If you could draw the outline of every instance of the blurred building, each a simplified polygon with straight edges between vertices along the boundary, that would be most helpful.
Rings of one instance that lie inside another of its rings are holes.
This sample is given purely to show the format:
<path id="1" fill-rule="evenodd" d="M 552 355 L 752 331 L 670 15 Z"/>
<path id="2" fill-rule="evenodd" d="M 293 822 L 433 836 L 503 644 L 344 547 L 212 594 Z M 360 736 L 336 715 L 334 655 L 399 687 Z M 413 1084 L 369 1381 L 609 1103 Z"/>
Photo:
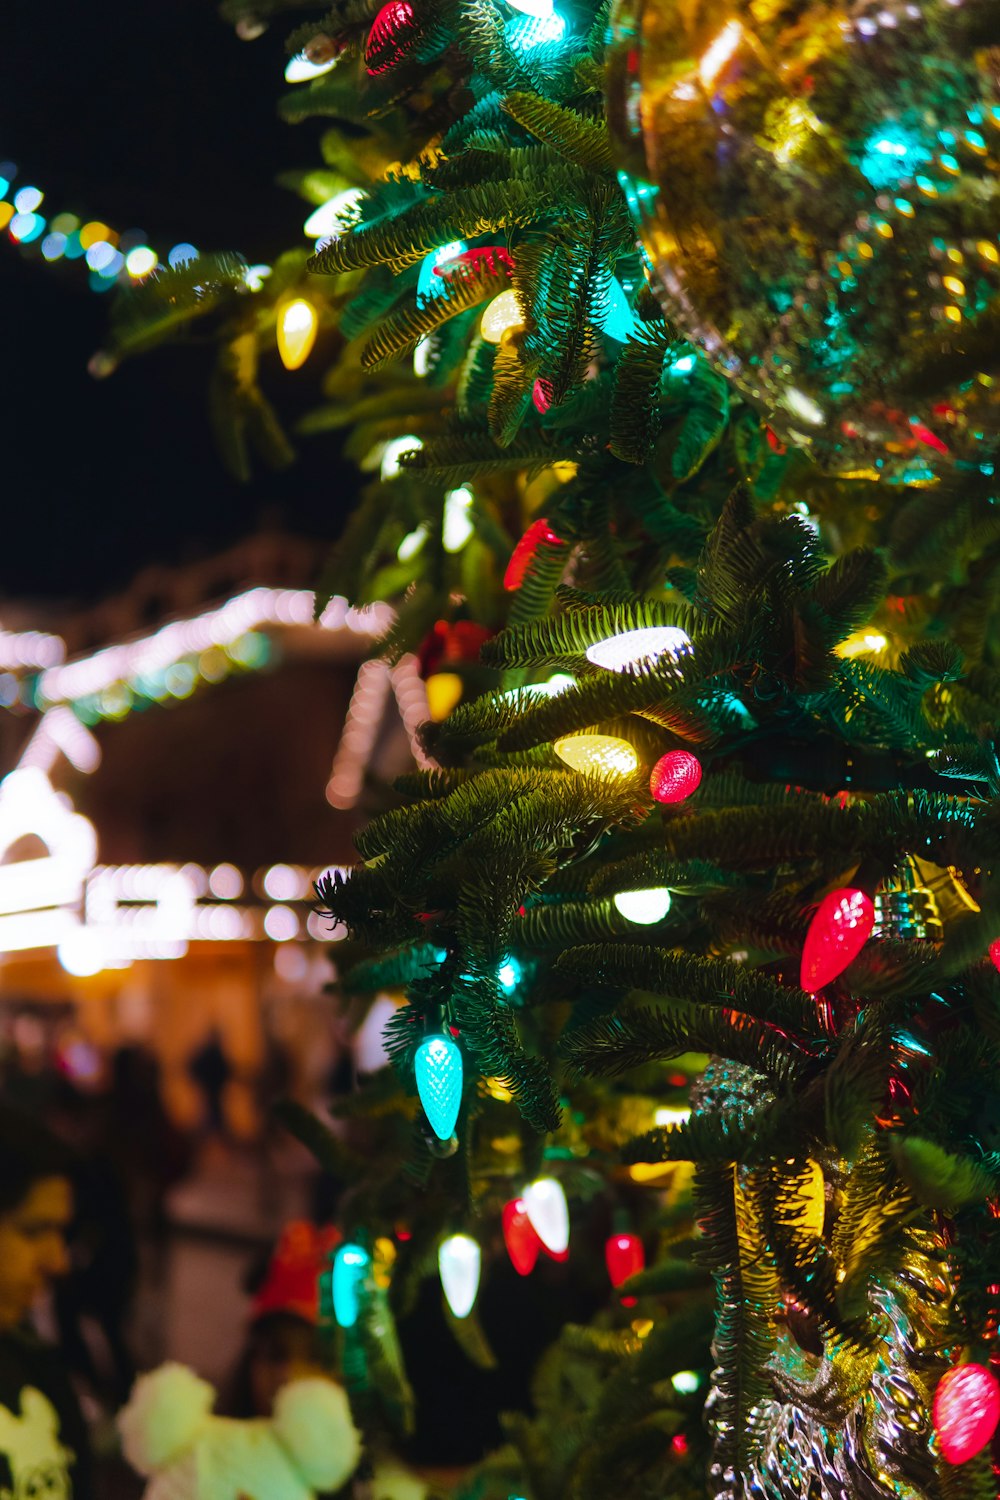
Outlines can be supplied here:
<path id="1" fill-rule="evenodd" d="M 215 1031 L 232 1068 L 224 1104 L 231 1129 L 250 1136 L 260 1123 L 257 1083 L 272 1048 L 283 1048 L 300 1071 L 328 1067 L 317 1017 L 338 933 L 317 911 L 313 883 L 326 868 L 351 863 L 359 800 L 370 781 L 384 782 L 414 763 L 414 729 L 427 714 L 423 684 L 410 657 L 392 669 L 365 656 L 392 616 L 384 605 L 356 611 L 334 598 L 314 624 L 313 580 L 321 563 L 311 543 L 285 537 L 255 537 L 222 556 L 186 568 L 146 570 L 124 594 L 86 612 L 0 609 L 0 1032 L 10 1048 L 30 1049 L 55 1027 L 61 1032 L 63 1065 L 83 1076 L 120 1045 L 138 1040 L 154 1049 L 162 1066 L 165 1102 L 180 1124 L 194 1123 L 201 1103 L 189 1060 Z"/>

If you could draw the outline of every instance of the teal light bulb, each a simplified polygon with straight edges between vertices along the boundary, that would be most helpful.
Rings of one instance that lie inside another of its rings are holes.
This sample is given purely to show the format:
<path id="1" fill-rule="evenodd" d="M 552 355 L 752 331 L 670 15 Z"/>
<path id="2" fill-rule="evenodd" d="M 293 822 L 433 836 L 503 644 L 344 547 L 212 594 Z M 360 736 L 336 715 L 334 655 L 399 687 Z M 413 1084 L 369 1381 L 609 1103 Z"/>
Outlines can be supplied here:
<path id="1" fill-rule="evenodd" d="M 345 1243 L 339 1247 L 335 1255 L 332 1275 L 333 1283 L 332 1290 L 334 1314 L 339 1326 L 346 1329 L 354 1326 L 358 1319 L 360 1308 L 360 1288 L 366 1277 L 370 1264 L 370 1257 L 364 1248 L 355 1243 Z"/>
<path id="2" fill-rule="evenodd" d="M 613 277 L 610 286 L 607 311 L 603 324 L 603 329 L 606 335 L 618 342 L 625 343 L 631 335 L 634 327 L 634 316 L 623 288 L 617 277 Z"/>
<path id="3" fill-rule="evenodd" d="M 415 1057 L 415 1073 L 419 1099 L 433 1131 L 440 1140 L 448 1140 L 454 1131 L 461 1103 L 463 1076 L 463 1064 L 461 1051 L 453 1039 L 443 1034 L 435 1034 L 425 1038 L 418 1047 Z"/>

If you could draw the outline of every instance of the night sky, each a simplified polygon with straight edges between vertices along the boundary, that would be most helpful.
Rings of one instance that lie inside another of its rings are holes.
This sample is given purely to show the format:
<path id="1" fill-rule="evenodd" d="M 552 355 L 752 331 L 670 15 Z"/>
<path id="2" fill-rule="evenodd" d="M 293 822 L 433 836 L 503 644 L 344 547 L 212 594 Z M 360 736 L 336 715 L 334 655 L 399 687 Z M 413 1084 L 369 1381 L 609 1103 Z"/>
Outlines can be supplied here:
<path id="1" fill-rule="evenodd" d="M 87 374 L 87 360 L 102 344 L 112 296 L 92 293 L 82 263 L 47 266 L 35 246 L 19 249 L 5 233 L 0 244 L 0 284 L 3 540 L 0 550 L 0 598 L 93 599 L 118 587 L 149 561 L 178 562 L 212 552 L 270 521 L 304 535 L 336 535 L 353 478 L 328 438 L 300 443 L 298 464 L 279 475 L 260 470 L 249 487 L 228 477 L 213 447 L 205 402 L 212 352 L 194 346 L 172 347 L 126 362 L 112 378 L 97 382 Z M 35 5 L 20 0 L 4 8 L 0 70 L 0 158 L 18 163 L 18 183 L 32 182 L 46 192 L 43 215 L 65 210 L 124 229 L 139 227 L 161 252 L 186 239 L 203 250 L 235 249 L 252 262 L 269 260 L 299 239 L 306 209 L 295 195 L 274 184 L 279 171 L 317 163 L 320 123 L 288 127 L 275 113 L 283 82 L 284 37 L 302 17 L 292 12 L 253 43 L 240 42 L 209 0 L 112 0 L 90 5 L 71 0 Z M 276 360 L 264 383 L 283 417 L 290 419 L 316 401 L 321 365 L 287 376 Z"/>

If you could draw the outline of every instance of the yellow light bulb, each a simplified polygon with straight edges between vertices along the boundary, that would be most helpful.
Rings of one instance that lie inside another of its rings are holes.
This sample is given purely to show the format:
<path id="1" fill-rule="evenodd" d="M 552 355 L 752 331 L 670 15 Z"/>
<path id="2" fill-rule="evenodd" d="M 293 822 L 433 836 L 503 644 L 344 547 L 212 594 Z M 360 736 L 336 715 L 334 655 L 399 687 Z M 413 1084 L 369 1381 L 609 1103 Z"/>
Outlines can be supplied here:
<path id="1" fill-rule="evenodd" d="M 318 314 L 312 304 L 303 298 L 297 298 L 285 304 L 279 311 L 277 325 L 277 342 L 280 357 L 286 369 L 291 371 L 300 368 L 306 361 L 314 344 L 318 327 Z"/>
<path id="2" fill-rule="evenodd" d="M 556 741 L 553 747 L 556 753 L 570 768 L 585 774 L 610 775 L 629 775 L 638 768 L 638 756 L 633 746 L 621 738 L 599 734 L 578 734 L 565 736 Z"/>
<path id="3" fill-rule="evenodd" d="M 463 690 L 463 679 L 457 674 L 448 672 L 434 673 L 426 682 L 427 703 L 430 719 L 434 722 L 439 722 L 447 717 L 461 699 Z"/>
<path id="4" fill-rule="evenodd" d="M 496 344 L 500 343 L 506 333 L 524 325 L 519 303 L 515 293 L 509 289 L 498 296 L 489 303 L 482 316 L 480 327 L 483 338 L 487 341 Z"/>

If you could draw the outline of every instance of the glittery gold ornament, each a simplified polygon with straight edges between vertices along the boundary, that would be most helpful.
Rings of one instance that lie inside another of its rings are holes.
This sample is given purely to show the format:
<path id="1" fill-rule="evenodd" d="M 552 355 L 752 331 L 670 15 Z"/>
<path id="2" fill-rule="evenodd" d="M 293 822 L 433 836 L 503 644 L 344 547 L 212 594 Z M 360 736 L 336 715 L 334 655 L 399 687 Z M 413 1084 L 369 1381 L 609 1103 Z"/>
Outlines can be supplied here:
<path id="1" fill-rule="evenodd" d="M 956 471 L 988 481 L 1000 448 L 1000 384 L 995 355 L 1000 289 L 1000 181 L 1000 97 L 990 0 L 860 0 L 852 6 L 780 0 L 617 0 L 609 76 L 609 110 L 622 165 L 621 178 L 667 313 L 765 413 L 776 431 L 828 470 L 919 484 Z"/>

